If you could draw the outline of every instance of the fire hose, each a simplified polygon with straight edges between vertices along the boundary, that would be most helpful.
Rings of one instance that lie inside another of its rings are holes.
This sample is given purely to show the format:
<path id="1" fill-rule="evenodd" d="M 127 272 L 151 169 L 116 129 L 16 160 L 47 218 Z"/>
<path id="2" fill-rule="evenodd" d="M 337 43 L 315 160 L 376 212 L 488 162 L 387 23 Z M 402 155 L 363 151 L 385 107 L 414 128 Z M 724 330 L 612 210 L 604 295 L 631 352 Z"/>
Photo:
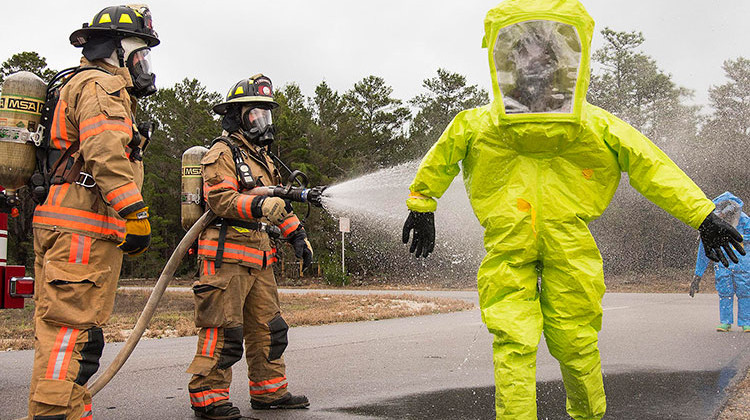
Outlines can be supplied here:
<path id="1" fill-rule="evenodd" d="M 99 376 L 89 388 L 92 397 L 105 387 L 128 359 L 148 325 L 168 285 L 173 278 L 175 272 L 188 250 L 197 239 L 200 233 L 214 221 L 215 215 L 212 211 L 208 209 L 188 231 L 175 249 L 166 264 L 134 328 L 123 347 L 103 373 Z"/>
<path id="2" fill-rule="evenodd" d="M 198 237 L 215 219 L 216 215 L 209 209 L 194 223 L 177 246 L 164 267 L 134 328 L 123 347 L 107 368 L 100 374 L 89 388 L 91 395 L 96 395 L 103 387 L 107 385 L 122 367 L 133 351 L 151 320 L 160 300 L 173 277 L 184 256 Z M 247 192 L 248 194 L 274 196 L 298 202 L 307 203 L 322 207 L 321 200 L 325 186 L 311 188 L 274 186 L 276 187 L 257 187 Z"/>

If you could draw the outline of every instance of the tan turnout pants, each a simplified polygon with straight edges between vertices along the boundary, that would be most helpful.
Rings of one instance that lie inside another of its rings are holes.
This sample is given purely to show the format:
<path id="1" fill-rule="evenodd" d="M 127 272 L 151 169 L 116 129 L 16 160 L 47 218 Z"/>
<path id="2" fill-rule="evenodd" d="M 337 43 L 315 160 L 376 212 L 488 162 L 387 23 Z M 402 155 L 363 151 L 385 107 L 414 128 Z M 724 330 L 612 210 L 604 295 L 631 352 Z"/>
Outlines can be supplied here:
<path id="1" fill-rule="evenodd" d="M 242 357 L 243 343 L 248 367 L 249 391 L 252 400 L 263 402 L 274 401 L 287 393 L 287 382 L 282 354 L 287 344 L 287 326 L 280 314 L 278 294 L 272 268 L 254 269 L 226 262 L 217 270 L 212 260 L 203 260 L 200 279 L 193 285 L 196 305 L 195 324 L 200 328 L 196 355 L 187 371 L 193 375 L 188 387 L 192 407 L 206 407 L 229 399 L 229 388 L 232 377 L 232 365 Z"/>
<path id="2" fill-rule="evenodd" d="M 94 238 L 79 234 L 41 229 L 34 229 L 35 267 L 35 353 L 29 399 L 29 418 L 39 420 L 80 420 L 92 418 L 91 397 L 85 384 L 97 370 L 104 343 L 102 329 L 113 309 L 116 288 L 122 262 L 122 254 L 114 242 Z"/>

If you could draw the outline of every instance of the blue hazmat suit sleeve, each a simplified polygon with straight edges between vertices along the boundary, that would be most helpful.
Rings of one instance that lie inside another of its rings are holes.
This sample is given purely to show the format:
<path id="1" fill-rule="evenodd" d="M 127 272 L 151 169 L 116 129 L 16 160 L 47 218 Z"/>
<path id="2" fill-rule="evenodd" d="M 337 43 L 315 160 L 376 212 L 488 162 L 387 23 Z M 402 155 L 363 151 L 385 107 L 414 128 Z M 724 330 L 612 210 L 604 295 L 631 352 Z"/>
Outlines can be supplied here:
<path id="1" fill-rule="evenodd" d="M 696 266 L 694 274 L 697 276 L 702 277 L 711 261 L 708 258 L 705 253 L 705 249 L 703 245 L 702 241 L 699 241 L 698 254 L 697 252 Z"/>
<path id="2" fill-rule="evenodd" d="M 465 158 L 471 137 L 469 126 L 466 116 L 469 111 L 463 111 L 454 118 L 437 141 L 426 154 L 422 160 L 415 177 L 410 187 L 410 191 L 429 197 L 439 198 L 443 195 L 454 179 L 460 172 L 459 162 Z"/>
<path id="3" fill-rule="evenodd" d="M 605 143 L 616 154 L 621 170 L 628 173 L 630 185 L 648 199 L 682 222 L 697 229 L 715 206 L 692 180 L 662 151 L 645 136 L 633 127 L 608 112 L 596 107 L 589 105 L 587 111 L 594 114 L 593 123 L 597 125 L 596 129 L 600 132 Z"/>

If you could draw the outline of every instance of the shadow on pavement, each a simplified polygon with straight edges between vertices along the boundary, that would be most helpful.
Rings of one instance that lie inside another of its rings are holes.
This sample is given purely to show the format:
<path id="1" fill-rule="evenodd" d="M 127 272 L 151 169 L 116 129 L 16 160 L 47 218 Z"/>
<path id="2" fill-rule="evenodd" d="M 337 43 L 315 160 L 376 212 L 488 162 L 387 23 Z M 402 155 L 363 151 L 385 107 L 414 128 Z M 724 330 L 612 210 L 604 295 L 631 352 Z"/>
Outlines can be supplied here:
<path id="1" fill-rule="evenodd" d="M 723 400 L 725 389 L 736 373 L 733 368 L 720 371 L 682 372 L 640 372 L 604 375 L 605 390 L 607 395 L 607 413 L 604 419 L 681 420 L 703 420 L 712 416 Z M 335 411 L 380 418 L 425 420 L 440 419 L 494 419 L 494 387 L 483 388 L 464 388 L 421 394 L 414 394 L 372 405 L 343 408 Z M 538 419 L 565 420 L 570 419 L 565 412 L 565 392 L 561 380 L 537 383 Z"/>

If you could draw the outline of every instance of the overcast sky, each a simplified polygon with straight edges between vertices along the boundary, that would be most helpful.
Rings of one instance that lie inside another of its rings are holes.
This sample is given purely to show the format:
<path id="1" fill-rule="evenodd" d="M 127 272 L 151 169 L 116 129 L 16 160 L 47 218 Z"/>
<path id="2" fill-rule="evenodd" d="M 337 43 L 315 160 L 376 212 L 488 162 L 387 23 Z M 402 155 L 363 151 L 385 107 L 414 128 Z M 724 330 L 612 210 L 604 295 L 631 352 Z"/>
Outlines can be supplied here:
<path id="1" fill-rule="evenodd" d="M 394 89 L 394 97 L 406 100 L 422 92 L 422 80 L 432 76 L 441 67 L 467 76 L 470 83 L 489 89 L 487 53 L 481 47 L 484 15 L 498 0 L 467 0 L 462 2 L 442 0 L 383 0 L 372 2 L 334 0 L 212 1 L 177 1 L 153 0 L 149 3 L 162 44 L 154 49 L 153 57 L 158 87 L 169 87 L 184 78 L 196 78 L 209 88 L 222 94 L 239 79 L 261 72 L 271 77 L 276 86 L 296 81 L 308 96 L 313 95 L 315 86 L 324 80 L 341 93 L 367 75 L 382 76 Z M 581 0 L 598 25 L 593 49 L 603 45 L 598 31 L 606 27 L 624 31 L 639 30 L 646 36 L 643 48 L 679 85 L 695 90 L 697 104 L 707 104 L 707 88 L 725 82 L 721 65 L 724 60 L 741 56 L 750 58 L 749 0 Z M 69 44 L 67 37 L 106 5 L 117 4 L 105 1 L 40 1 L 28 0 L 4 5 L 0 27 L 0 62 L 21 51 L 35 51 L 47 59 L 50 67 L 60 69 L 77 64 L 81 52 Z"/>

